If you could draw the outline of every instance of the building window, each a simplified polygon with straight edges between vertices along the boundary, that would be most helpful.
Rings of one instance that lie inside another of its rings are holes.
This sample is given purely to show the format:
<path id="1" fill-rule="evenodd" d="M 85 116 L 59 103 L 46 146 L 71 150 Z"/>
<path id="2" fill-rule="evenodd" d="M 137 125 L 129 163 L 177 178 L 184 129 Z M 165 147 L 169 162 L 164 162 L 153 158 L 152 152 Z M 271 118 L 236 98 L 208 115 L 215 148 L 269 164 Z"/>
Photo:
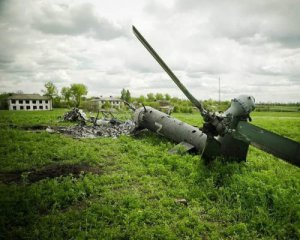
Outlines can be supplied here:
<path id="1" fill-rule="evenodd" d="M 30 106 L 26 106 L 26 109 L 29 110 L 30 110 Z"/>
<path id="2" fill-rule="evenodd" d="M 16 106 L 13 106 L 13 110 L 16 110 Z"/>
<path id="3" fill-rule="evenodd" d="M 48 106 L 45 106 L 45 109 L 48 109 Z"/>
<path id="4" fill-rule="evenodd" d="M 25 104 L 29 104 L 29 100 L 24 101 L 27 103 Z"/>
<path id="5" fill-rule="evenodd" d="M 48 103 L 48 100 L 45 100 L 45 103 Z"/>
<path id="6" fill-rule="evenodd" d="M 23 102 L 23 100 L 19 100 L 19 104 L 22 104 Z"/>
<path id="7" fill-rule="evenodd" d="M 43 106 L 39 106 L 39 109 L 43 109 Z"/>
<path id="8" fill-rule="evenodd" d="M 13 104 L 17 103 L 16 102 L 16 100 L 12 99 L 11 102 Z"/>
<path id="9" fill-rule="evenodd" d="M 39 100 L 39 103 L 42 104 L 42 100 Z"/>
<path id="10" fill-rule="evenodd" d="M 37 108 L 37 106 L 33 106 L 33 110 L 36 110 Z"/>
<path id="11" fill-rule="evenodd" d="M 32 100 L 32 103 L 35 104 L 36 104 L 36 100 Z"/>
<path id="12" fill-rule="evenodd" d="M 24 106 L 20 106 L 20 110 L 23 110 L 24 108 Z"/>

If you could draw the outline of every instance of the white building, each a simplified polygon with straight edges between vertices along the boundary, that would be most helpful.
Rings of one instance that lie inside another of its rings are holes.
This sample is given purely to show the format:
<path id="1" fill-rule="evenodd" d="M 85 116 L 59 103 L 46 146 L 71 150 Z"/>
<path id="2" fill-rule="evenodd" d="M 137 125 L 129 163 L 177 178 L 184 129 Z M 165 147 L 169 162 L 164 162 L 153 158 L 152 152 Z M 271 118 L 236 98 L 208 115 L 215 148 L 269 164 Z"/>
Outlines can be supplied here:
<path id="1" fill-rule="evenodd" d="M 8 102 L 9 110 L 36 110 L 52 110 L 52 99 L 46 96 L 42 96 L 38 94 L 15 94 L 9 97 L 8 98 Z"/>
<path id="2" fill-rule="evenodd" d="M 91 100 L 91 102 L 93 105 L 94 106 L 98 109 L 98 108 L 102 108 L 103 105 L 108 102 L 112 108 L 115 108 L 120 109 L 123 103 L 123 101 L 119 98 L 115 98 L 111 96 L 109 97 L 104 97 L 100 96 L 99 98 L 94 98 L 96 99 Z"/>

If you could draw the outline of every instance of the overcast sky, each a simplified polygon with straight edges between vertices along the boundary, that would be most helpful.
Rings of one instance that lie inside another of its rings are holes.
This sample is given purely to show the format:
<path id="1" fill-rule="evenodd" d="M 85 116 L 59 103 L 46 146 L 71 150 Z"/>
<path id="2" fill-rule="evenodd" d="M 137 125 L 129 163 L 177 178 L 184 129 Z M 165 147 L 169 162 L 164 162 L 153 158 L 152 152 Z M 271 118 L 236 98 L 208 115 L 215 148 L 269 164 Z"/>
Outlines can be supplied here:
<path id="1" fill-rule="evenodd" d="M 59 88 L 75 83 L 82 83 L 88 86 L 89 96 L 118 96 L 122 88 L 129 89 L 134 97 L 151 92 L 168 93 L 173 96 L 183 97 L 184 96 L 132 33 L 131 26 L 135 25 L 142 34 L 192 93 L 199 99 L 218 98 L 218 78 L 221 77 L 221 98 L 226 101 L 241 94 L 249 94 L 254 96 L 257 102 L 300 102 L 300 1 L 296 0 L 253 0 L 249 1 L 235 0 L 211 1 L 191 0 L 112 0 L 84 1 L 54 0 L 50 1 L 42 0 L 0 0 L 0 92 L 8 92 L 21 90 L 27 93 L 40 93 L 46 81 L 52 81 Z"/>

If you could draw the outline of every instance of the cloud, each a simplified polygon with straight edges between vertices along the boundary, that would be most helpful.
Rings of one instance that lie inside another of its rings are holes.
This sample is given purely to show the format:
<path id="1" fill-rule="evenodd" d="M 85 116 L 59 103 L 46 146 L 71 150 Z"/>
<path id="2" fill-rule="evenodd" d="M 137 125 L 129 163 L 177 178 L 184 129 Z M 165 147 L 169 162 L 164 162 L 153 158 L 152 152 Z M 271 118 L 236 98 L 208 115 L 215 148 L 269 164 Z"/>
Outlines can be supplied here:
<path id="1" fill-rule="evenodd" d="M 44 33 L 58 35 L 82 35 L 82 34 L 102 40 L 110 40 L 115 38 L 122 37 L 126 36 L 126 32 L 119 26 L 102 17 L 98 16 L 92 4 L 87 3 L 71 6 L 61 4 L 49 5 L 49 4 L 41 6 L 40 10 L 35 12 L 33 18 L 32 27 Z"/>
<path id="2" fill-rule="evenodd" d="M 256 0 L 244 2 L 235 0 L 215 1 L 193 0 L 181 1 L 177 0 L 174 6 L 174 11 L 181 12 L 187 12 L 192 15 L 197 13 L 201 18 L 202 15 L 206 16 L 205 26 L 210 29 L 213 36 L 220 37 L 225 37 L 234 39 L 242 43 L 245 42 L 250 42 L 260 44 L 264 42 L 277 42 L 284 47 L 296 48 L 300 46 L 300 29 L 298 25 L 300 18 L 300 6 L 299 2 L 291 0 L 287 1 L 276 0 L 264 1 Z"/>

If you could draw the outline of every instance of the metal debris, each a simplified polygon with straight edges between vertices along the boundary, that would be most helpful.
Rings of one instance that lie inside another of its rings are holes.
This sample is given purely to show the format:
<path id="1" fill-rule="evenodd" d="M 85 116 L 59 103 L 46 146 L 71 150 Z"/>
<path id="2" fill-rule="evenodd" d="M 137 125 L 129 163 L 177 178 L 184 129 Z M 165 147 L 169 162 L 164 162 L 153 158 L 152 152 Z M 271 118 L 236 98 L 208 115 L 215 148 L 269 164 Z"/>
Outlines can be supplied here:
<path id="1" fill-rule="evenodd" d="M 87 121 L 88 119 L 85 113 L 81 110 L 77 108 L 73 108 L 72 110 L 64 114 L 63 119 L 65 121 Z"/>
<path id="2" fill-rule="evenodd" d="M 97 126 L 80 125 L 65 127 L 48 127 L 46 130 L 47 132 L 52 133 L 56 132 L 64 134 L 69 135 L 75 138 L 86 138 L 107 137 L 117 138 L 121 135 L 129 135 L 134 132 L 135 126 L 135 125 L 133 121 L 129 120 L 125 122 L 117 125 L 110 124 Z"/>
<path id="3" fill-rule="evenodd" d="M 98 110 L 97 116 L 95 117 L 91 116 L 89 120 L 89 122 L 93 123 L 95 126 L 110 125 L 110 124 L 114 125 L 118 125 L 122 123 L 124 123 L 123 122 L 117 119 L 113 114 L 111 110 L 107 111 L 108 110 Z M 101 118 L 103 119 L 98 119 L 99 115 L 100 111 L 103 117 Z"/>
<path id="4" fill-rule="evenodd" d="M 188 203 L 186 199 L 176 199 L 175 202 L 179 204 L 181 204 L 187 207 L 188 205 Z"/>

